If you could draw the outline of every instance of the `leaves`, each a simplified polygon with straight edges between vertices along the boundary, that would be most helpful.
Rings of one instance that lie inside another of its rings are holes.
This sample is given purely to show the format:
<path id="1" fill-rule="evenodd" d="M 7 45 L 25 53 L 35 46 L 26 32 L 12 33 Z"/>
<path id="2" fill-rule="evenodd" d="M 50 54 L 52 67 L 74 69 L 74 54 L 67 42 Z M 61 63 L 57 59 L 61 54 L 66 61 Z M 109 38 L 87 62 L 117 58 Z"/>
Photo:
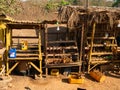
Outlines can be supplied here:
<path id="1" fill-rule="evenodd" d="M 0 0 L 0 12 L 2 13 L 13 14 L 19 10 L 20 6 L 20 3 L 19 5 L 18 0 Z"/>
<path id="2" fill-rule="evenodd" d="M 120 0 L 116 0 L 116 2 L 111 6 L 116 7 L 118 7 L 119 3 L 120 5 Z"/>

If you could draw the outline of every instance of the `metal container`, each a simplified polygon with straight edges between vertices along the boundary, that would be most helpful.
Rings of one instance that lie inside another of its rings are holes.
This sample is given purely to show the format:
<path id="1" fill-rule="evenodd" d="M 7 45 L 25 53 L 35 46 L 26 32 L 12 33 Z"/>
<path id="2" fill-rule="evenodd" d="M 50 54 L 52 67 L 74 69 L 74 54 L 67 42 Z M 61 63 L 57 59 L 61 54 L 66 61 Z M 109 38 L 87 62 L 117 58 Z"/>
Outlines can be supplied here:
<path id="1" fill-rule="evenodd" d="M 26 40 L 22 40 L 21 45 L 21 49 L 23 50 L 27 50 L 28 48 L 28 42 Z"/>
<path id="2" fill-rule="evenodd" d="M 71 84 L 80 84 L 84 83 L 84 78 L 78 75 L 80 74 L 76 73 L 74 74 L 72 74 L 68 76 L 68 82 Z"/>
<path id="3" fill-rule="evenodd" d="M 11 48 L 9 51 L 9 58 L 16 58 L 16 49 L 15 48 Z"/>
<path id="4" fill-rule="evenodd" d="M 56 76 L 60 75 L 59 74 L 59 70 L 57 69 L 52 69 L 51 71 L 51 75 Z"/>

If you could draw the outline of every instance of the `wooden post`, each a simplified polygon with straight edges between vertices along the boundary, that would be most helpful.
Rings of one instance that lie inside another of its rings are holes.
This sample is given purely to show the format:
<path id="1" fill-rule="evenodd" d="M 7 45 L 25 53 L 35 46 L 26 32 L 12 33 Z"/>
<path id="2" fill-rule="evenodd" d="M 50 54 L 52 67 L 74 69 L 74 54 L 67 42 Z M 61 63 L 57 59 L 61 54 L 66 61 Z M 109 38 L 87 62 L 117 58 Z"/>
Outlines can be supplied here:
<path id="1" fill-rule="evenodd" d="M 80 33 L 81 35 L 81 39 L 80 48 L 80 52 L 78 53 L 80 53 L 79 57 L 80 63 L 79 72 L 81 72 L 82 59 L 83 51 L 83 45 L 84 33 L 84 24 L 82 24 L 82 29 Z"/>
<path id="2" fill-rule="evenodd" d="M 66 36 L 66 41 L 69 40 L 69 33 L 70 35 L 69 31 L 68 24 L 67 22 L 67 29 L 66 33 L 67 31 Z"/>
<path id="3" fill-rule="evenodd" d="M 8 53 L 10 46 L 11 37 L 10 36 L 10 31 L 7 27 L 6 32 L 6 58 L 7 56 L 6 65 L 6 72 L 8 72 L 9 68 Z"/>
<path id="4" fill-rule="evenodd" d="M 41 72 L 40 73 L 40 77 L 42 77 L 42 59 L 41 46 L 41 32 L 39 28 L 39 47 L 38 45 L 39 51 L 39 67 Z"/>
<path id="5" fill-rule="evenodd" d="M 47 36 L 48 38 L 47 33 L 48 35 L 47 28 L 47 23 L 45 26 L 45 41 L 44 39 L 45 45 L 45 52 L 44 50 L 45 56 L 45 65 L 46 63 L 45 67 L 47 64 L 47 44 L 48 40 Z M 46 66 L 46 77 L 48 74 L 48 68 Z"/>
<path id="6" fill-rule="evenodd" d="M 94 42 L 93 44 L 94 40 L 94 37 L 96 25 L 96 23 L 94 23 L 93 26 L 92 34 L 91 39 L 90 50 L 89 55 L 88 68 L 88 74 L 90 70 L 91 57 L 93 48 L 93 46 Z"/>
<path id="7" fill-rule="evenodd" d="M 89 0 L 85 0 L 85 8 L 88 9 L 89 5 Z"/>
<path id="8" fill-rule="evenodd" d="M 10 46 L 11 46 L 13 42 L 12 41 L 12 29 L 10 29 Z"/>

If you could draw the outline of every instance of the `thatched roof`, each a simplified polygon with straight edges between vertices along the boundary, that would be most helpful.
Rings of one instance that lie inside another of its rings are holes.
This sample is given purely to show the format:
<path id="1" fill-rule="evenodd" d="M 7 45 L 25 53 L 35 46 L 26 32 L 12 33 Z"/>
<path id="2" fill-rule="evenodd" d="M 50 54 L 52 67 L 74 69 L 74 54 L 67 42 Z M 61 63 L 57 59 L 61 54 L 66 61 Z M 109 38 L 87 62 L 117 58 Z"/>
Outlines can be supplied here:
<path id="1" fill-rule="evenodd" d="M 68 22 L 68 26 L 71 27 L 75 27 L 79 25 L 79 23 L 85 23 L 86 21 L 90 24 L 94 23 L 92 22 L 99 23 L 109 23 L 112 28 L 114 26 L 112 25 L 116 22 L 115 21 L 120 19 L 120 8 L 114 8 L 110 7 L 112 8 L 108 7 L 110 8 L 106 7 L 108 8 L 102 7 L 90 7 L 87 9 L 83 8 L 85 7 L 75 6 L 64 6 L 66 7 L 62 7 L 60 10 L 59 15 L 59 19 L 60 21 L 64 21 Z"/>

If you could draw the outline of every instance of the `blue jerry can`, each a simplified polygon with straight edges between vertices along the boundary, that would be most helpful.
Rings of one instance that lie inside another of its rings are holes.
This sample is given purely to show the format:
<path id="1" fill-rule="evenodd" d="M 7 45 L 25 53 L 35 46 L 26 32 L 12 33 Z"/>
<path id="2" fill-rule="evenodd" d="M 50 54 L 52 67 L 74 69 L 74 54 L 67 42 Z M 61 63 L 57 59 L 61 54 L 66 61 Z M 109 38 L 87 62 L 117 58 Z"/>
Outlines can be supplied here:
<path id="1" fill-rule="evenodd" d="M 11 48 L 9 51 L 9 58 L 16 58 L 16 49 L 15 48 Z"/>

